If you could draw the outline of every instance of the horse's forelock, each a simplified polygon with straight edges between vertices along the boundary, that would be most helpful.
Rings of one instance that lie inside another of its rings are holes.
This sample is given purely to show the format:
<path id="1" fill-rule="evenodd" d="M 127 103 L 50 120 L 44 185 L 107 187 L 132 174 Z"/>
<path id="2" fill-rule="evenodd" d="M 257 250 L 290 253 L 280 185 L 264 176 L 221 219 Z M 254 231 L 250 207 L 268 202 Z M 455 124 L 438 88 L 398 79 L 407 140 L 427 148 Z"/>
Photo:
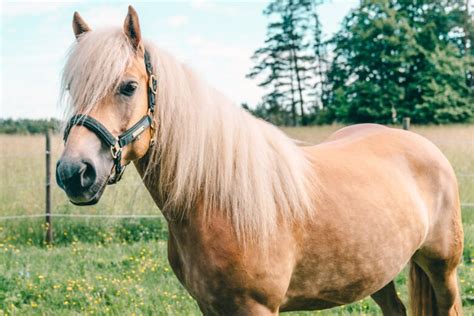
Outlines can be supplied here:
<path id="1" fill-rule="evenodd" d="M 66 103 L 66 115 L 70 115 L 75 112 L 88 113 L 103 98 L 115 88 L 117 83 L 132 59 L 134 53 L 121 29 L 116 28 L 88 32 L 82 35 L 78 41 L 73 44 L 68 54 L 66 64 L 63 71 L 61 86 L 61 100 Z"/>

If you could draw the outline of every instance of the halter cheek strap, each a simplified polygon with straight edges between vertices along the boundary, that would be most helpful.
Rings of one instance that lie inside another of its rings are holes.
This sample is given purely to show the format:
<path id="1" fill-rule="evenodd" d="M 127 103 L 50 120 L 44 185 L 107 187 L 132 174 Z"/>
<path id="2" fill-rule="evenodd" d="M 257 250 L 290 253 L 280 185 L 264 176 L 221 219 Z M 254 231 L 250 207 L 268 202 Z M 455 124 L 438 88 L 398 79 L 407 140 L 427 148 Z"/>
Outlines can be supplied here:
<path id="1" fill-rule="evenodd" d="M 157 80 L 153 73 L 153 69 L 148 52 L 145 50 L 144 56 L 146 69 L 148 77 L 148 109 L 147 114 L 131 127 L 116 137 L 102 124 L 91 116 L 80 114 L 72 116 L 65 129 L 63 138 L 65 143 L 69 135 L 71 128 L 75 126 L 84 126 L 97 135 L 102 142 L 110 148 L 114 163 L 114 172 L 108 180 L 108 184 L 113 184 L 118 182 L 121 178 L 126 166 L 122 166 L 121 162 L 122 156 L 122 151 L 124 147 L 132 143 L 148 128 L 155 129 L 153 115 L 155 107 L 157 88 Z M 150 146 L 154 145 L 153 138 L 150 142 Z"/>

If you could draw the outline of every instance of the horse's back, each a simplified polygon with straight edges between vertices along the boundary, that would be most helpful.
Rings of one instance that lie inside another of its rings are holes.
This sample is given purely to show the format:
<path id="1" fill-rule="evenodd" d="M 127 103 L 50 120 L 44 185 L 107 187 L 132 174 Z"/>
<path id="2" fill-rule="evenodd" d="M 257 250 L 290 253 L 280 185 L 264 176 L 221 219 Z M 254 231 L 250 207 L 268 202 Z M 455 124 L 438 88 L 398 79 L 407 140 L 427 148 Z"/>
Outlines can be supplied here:
<path id="1" fill-rule="evenodd" d="M 327 138 L 324 142 L 335 141 L 341 139 L 351 138 L 358 137 L 363 137 L 364 135 L 368 135 L 379 131 L 383 131 L 388 129 L 388 127 L 377 124 L 368 123 L 364 124 L 351 125 L 343 128 L 336 131 Z"/>
<path id="2" fill-rule="evenodd" d="M 436 229 L 436 226 L 444 226 L 447 216 L 451 216 L 460 223 L 459 204 L 459 195 L 456 177 L 453 168 L 442 152 L 430 141 L 416 133 L 375 124 L 361 124 L 347 127 L 337 131 L 321 144 L 313 147 L 314 153 L 319 158 L 326 157 L 334 162 L 325 161 L 324 167 L 327 171 L 328 164 L 337 169 L 344 168 L 350 177 L 350 169 L 361 169 L 356 167 L 357 163 L 367 167 L 362 171 L 367 175 L 359 179 L 369 181 L 378 182 L 382 187 L 390 182 L 390 178 L 395 179 L 401 192 L 404 185 L 409 196 L 417 196 L 426 212 L 427 228 L 431 230 Z"/>
<path id="3" fill-rule="evenodd" d="M 319 145 L 313 146 L 310 150 L 319 158 L 322 156 L 329 156 L 336 159 L 339 157 L 350 160 L 351 157 L 363 155 L 364 159 L 372 163 L 388 163 L 392 167 L 385 172 L 398 172 L 407 167 L 410 175 L 415 176 L 419 179 L 427 178 L 431 181 L 442 182 L 453 184 L 457 188 L 455 174 L 452 167 L 447 159 L 435 145 L 425 138 L 413 132 L 397 129 L 375 124 L 360 124 L 343 128 L 335 132 Z"/>

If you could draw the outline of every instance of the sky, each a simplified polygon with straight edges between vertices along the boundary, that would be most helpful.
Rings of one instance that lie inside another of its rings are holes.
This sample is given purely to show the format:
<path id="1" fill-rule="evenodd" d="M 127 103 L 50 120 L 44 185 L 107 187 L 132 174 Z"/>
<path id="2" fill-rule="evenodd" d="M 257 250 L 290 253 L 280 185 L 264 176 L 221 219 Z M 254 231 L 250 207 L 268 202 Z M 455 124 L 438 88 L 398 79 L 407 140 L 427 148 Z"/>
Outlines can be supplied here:
<path id="1" fill-rule="evenodd" d="M 61 72 L 68 50 L 75 40 L 71 24 L 74 11 L 78 11 L 93 30 L 107 26 L 122 26 L 127 12 L 127 4 L 132 4 L 138 13 L 143 37 L 150 40 L 196 70 L 208 83 L 222 92 L 237 104 L 245 102 L 252 106 L 259 102 L 264 91 L 257 86 L 257 81 L 245 77 L 252 65 L 250 58 L 254 51 L 262 45 L 265 39 L 267 20 L 262 13 L 269 1 L 253 0 L 240 1 L 236 0 L 142 1 L 34 1 L 10 1 L 0 0 L 0 32 L 1 36 L 0 55 L 0 118 L 61 118 L 63 113 L 59 101 L 59 89 Z M 324 36 L 328 37 L 338 31 L 345 15 L 358 4 L 357 0 L 330 0 L 325 4 L 320 6 L 318 11 L 323 27 Z"/>

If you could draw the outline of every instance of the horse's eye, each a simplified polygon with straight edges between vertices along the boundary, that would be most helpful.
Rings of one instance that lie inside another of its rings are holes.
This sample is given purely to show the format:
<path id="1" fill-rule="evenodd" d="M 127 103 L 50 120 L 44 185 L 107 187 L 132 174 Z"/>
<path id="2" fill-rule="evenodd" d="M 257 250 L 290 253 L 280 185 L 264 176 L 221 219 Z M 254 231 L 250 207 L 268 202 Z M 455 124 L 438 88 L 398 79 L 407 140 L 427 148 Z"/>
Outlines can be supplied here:
<path id="1" fill-rule="evenodd" d="M 132 96 L 138 86 L 138 83 L 134 81 L 129 81 L 131 82 L 127 82 L 120 86 L 120 93 L 126 96 Z"/>

